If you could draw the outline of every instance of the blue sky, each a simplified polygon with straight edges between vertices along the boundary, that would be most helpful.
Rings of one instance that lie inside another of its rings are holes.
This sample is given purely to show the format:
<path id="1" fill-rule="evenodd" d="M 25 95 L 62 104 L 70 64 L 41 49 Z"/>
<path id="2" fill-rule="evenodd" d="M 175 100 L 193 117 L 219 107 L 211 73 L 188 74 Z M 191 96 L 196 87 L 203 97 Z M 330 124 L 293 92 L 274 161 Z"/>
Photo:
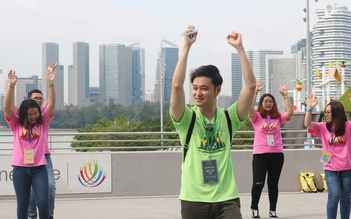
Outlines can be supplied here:
<path id="1" fill-rule="evenodd" d="M 242 33 L 245 50 L 283 50 L 286 54 L 290 52 L 290 47 L 299 40 L 306 37 L 306 25 L 303 21 L 305 14 L 302 9 L 306 7 L 306 1 L 298 0 L 249 0 L 243 1 L 225 0 L 90 0 L 0 0 L 0 26 L 2 31 L 0 43 L 0 69 L 7 73 L 9 69 L 14 69 L 19 77 L 27 77 L 33 75 L 41 75 L 41 46 L 43 42 L 54 42 L 59 44 L 60 52 L 60 64 L 65 65 L 65 80 L 69 80 L 67 73 L 67 65 L 72 64 L 72 42 L 83 41 L 90 44 L 90 86 L 98 86 L 98 49 L 100 44 L 115 43 L 128 45 L 139 42 L 146 51 L 146 75 L 147 89 L 153 89 L 156 67 L 156 61 L 161 39 L 165 38 L 182 48 L 183 39 L 180 34 L 188 24 L 194 25 L 199 31 L 199 40 L 193 45 L 188 64 L 189 69 L 208 64 L 214 64 L 219 68 L 224 79 L 222 94 L 231 95 L 231 75 L 230 59 L 231 53 L 236 51 L 226 41 L 226 35 L 233 30 Z M 316 2 L 310 0 L 310 29 L 317 20 L 315 12 L 317 8 L 323 8 L 328 4 L 341 4 L 347 6 L 351 11 L 351 0 L 328 1 L 320 0 Z"/>

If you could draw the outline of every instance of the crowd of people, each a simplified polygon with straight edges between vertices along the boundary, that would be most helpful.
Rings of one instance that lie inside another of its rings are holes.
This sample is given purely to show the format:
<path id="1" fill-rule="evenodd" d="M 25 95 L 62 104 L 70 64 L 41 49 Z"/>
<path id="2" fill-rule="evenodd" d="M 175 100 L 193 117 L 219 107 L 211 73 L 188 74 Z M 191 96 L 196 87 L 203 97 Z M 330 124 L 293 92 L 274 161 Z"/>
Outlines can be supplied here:
<path id="1" fill-rule="evenodd" d="M 262 81 L 256 79 L 246 55 L 242 41 L 242 35 L 234 31 L 227 35 L 226 39 L 236 50 L 240 59 L 244 84 L 236 102 L 225 110 L 217 106 L 217 98 L 221 91 L 223 80 L 216 66 L 210 65 L 204 65 L 197 68 L 190 73 L 190 81 L 192 85 L 191 95 L 195 103 L 194 107 L 187 107 L 185 101 L 184 81 L 186 77 L 187 63 L 190 49 L 197 39 L 197 31 L 194 26 L 188 25 L 184 33 L 184 44 L 173 76 L 170 109 L 171 118 L 181 140 L 183 157 L 180 197 L 182 219 L 211 219 L 228 218 L 242 219 L 240 201 L 233 171 L 231 153 L 231 140 L 235 133 L 248 118 L 254 127 L 254 136 L 252 166 L 251 212 L 251 218 L 261 218 L 258 206 L 262 191 L 267 177 L 269 204 L 268 215 L 270 219 L 277 218 L 278 184 L 284 161 L 283 145 L 281 134 L 281 125 L 289 121 L 293 114 L 293 108 L 288 93 L 289 86 L 285 84 L 280 85 L 280 93 L 284 100 L 286 112 L 279 112 L 275 97 L 269 93 L 261 94 L 256 111 L 254 107 L 258 94 L 264 87 Z M 348 219 L 350 214 L 351 166 L 351 144 L 348 139 L 351 122 L 347 122 L 343 105 L 338 102 L 330 102 L 325 109 L 326 122 L 312 122 L 311 112 L 318 102 L 314 93 L 309 96 L 305 124 L 310 133 L 322 139 L 322 158 L 328 189 L 328 200 L 326 210 L 328 219 L 336 219 L 339 202 L 341 219 Z M 193 125 L 192 132 L 188 134 L 190 124 Z M 196 121 L 192 124 L 193 115 Z"/>
<path id="2" fill-rule="evenodd" d="M 180 195 L 182 219 L 197 219 L 242 218 L 239 194 L 234 176 L 231 153 L 231 142 L 235 133 L 248 118 L 254 129 L 254 135 L 252 163 L 251 218 L 260 218 L 259 203 L 263 187 L 267 178 L 269 205 L 268 214 L 269 218 L 277 218 L 278 186 L 284 162 L 284 153 L 281 132 L 281 125 L 289 121 L 293 114 L 293 107 L 288 96 L 289 84 L 281 84 L 279 92 L 283 96 L 286 111 L 280 113 L 275 97 L 269 93 L 261 94 L 256 110 L 254 107 L 258 93 L 264 89 L 263 81 L 256 79 L 243 46 L 243 38 L 240 33 L 233 31 L 226 36 L 227 43 L 235 48 L 240 60 L 244 84 L 237 101 L 226 109 L 217 107 L 217 98 L 221 91 L 223 80 L 218 68 L 213 65 L 203 65 L 190 72 L 190 81 L 192 85 L 191 95 L 195 104 L 192 108 L 186 105 L 184 86 L 190 49 L 197 39 L 198 33 L 194 26 L 188 25 L 184 33 L 184 43 L 173 76 L 170 103 L 170 115 L 181 141 L 183 158 Z M 57 63 L 48 65 L 46 77 L 48 84 L 48 100 L 43 108 L 43 95 L 40 90 L 34 89 L 28 93 L 28 99 L 24 100 L 18 108 L 15 104 L 15 86 L 18 79 L 14 71 L 10 70 L 8 74 L 8 86 L 4 101 L 4 116 L 14 136 L 12 165 L 13 169 L 13 183 L 17 200 L 17 219 L 31 218 L 54 219 L 55 185 L 52 162 L 48 145 L 49 122 L 53 119 L 56 100 L 54 82 Z M 312 122 L 311 112 L 318 102 L 316 95 L 312 92 L 308 98 L 305 125 L 310 133 L 322 140 L 322 161 L 328 188 L 328 198 L 326 210 L 328 219 L 336 219 L 339 203 L 340 205 L 340 219 L 348 219 L 350 215 L 351 169 L 351 142 L 350 138 L 351 122 L 347 121 L 344 108 L 340 102 L 332 101 L 326 107 L 324 113 L 326 118 L 326 122 Z M 192 132 L 188 134 L 189 125 L 193 125 Z"/>

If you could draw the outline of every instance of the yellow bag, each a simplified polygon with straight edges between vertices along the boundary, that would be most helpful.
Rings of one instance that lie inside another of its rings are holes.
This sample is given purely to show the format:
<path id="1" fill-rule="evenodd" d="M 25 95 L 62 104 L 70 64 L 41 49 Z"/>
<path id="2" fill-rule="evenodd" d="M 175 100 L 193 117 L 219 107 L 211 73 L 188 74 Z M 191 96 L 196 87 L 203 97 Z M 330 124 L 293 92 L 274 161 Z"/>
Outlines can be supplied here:
<path id="1" fill-rule="evenodd" d="M 317 192 L 317 188 L 314 179 L 314 174 L 310 172 L 304 172 L 306 173 L 300 172 L 300 178 L 301 188 L 302 186 L 301 192 L 312 192 L 316 193 Z"/>
<path id="2" fill-rule="evenodd" d="M 323 191 L 326 192 L 328 191 L 328 188 L 326 182 L 325 173 L 321 173 L 320 175 L 321 175 L 323 183 Z"/>

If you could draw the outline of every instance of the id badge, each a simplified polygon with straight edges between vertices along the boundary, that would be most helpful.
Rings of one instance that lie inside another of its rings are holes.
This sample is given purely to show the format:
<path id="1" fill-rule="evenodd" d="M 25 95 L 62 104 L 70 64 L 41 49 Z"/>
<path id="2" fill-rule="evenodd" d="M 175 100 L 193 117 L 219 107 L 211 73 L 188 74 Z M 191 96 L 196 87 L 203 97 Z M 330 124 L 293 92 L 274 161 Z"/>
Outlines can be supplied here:
<path id="1" fill-rule="evenodd" d="M 329 163 L 332 156 L 332 155 L 333 154 L 328 151 L 324 151 L 319 161 L 326 165 L 327 164 Z"/>
<path id="2" fill-rule="evenodd" d="M 211 184 L 218 183 L 219 181 L 218 176 L 217 161 L 215 160 L 203 160 L 202 163 L 202 168 L 203 174 L 204 184 Z"/>
<path id="3" fill-rule="evenodd" d="M 267 135 L 267 142 L 268 146 L 274 146 L 274 139 L 273 135 Z"/>
<path id="4" fill-rule="evenodd" d="M 34 164 L 34 149 L 24 149 L 24 164 Z"/>

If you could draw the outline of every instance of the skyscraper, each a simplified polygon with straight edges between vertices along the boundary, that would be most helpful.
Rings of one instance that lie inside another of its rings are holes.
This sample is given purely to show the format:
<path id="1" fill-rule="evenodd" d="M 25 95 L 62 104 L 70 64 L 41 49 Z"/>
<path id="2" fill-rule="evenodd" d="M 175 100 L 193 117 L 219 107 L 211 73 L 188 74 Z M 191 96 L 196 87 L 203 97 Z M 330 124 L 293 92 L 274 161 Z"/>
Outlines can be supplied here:
<path id="1" fill-rule="evenodd" d="M 125 106 L 132 105 L 133 101 L 133 87 L 132 80 L 133 82 L 132 55 L 132 48 L 121 44 L 104 44 L 99 46 L 99 74 L 100 96 L 100 102 L 105 103 L 110 103 L 121 104 Z"/>
<path id="2" fill-rule="evenodd" d="M 279 111 L 285 111 L 284 99 L 280 93 L 280 84 L 288 83 L 290 87 L 289 91 L 290 90 L 294 90 L 295 86 L 295 82 L 289 82 L 297 77 L 297 63 L 296 54 L 287 54 L 285 55 L 266 55 L 266 77 L 264 81 L 265 89 L 265 93 L 269 93 L 274 96 L 279 107 Z M 289 96 L 293 96 L 293 93 L 290 93 Z"/>
<path id="3" fill-rule="evenodd" d="M 84 42 L 73 42 L 73 64 L 68 66 L 68 103 L 79 107 L 86 106 L 90 105 L 89 80 L 89 44 Z"/>
<path id="4" fill-rule="evenodd" d="M 264 81 L 266 78 L 266 55 L 282 55 L 283 51 L 260 50 L 256 51 L 246 51 L 247 56 L 253 70 L 254 74 L 256 78 Z M 237 53 L 233 53 L 231 58 L 232 64 L 232 102 L 233 104 L 237 100 L 244 83 L 242 75 L 242 71 L 240 61 Z"/>
<path id="5" fill-rule="evenodd" d="M 51 42 L 47 42 L 42 44 L 42 86 L 40 87 L 35 87 L 33 88 L 41 89 L 43 93 L 44 98 L 47 99 L 48 95 L 48 86 L 46 78 L 46 70 L 49 64 L 58 62 L 59 60 L 59 45 L 55 43 Z M 55 70 L 56 73 L 55 78 L 55 82 L 56 102 L 56 109 L 62 109 L 64 106 L 64 70 L 63 65 L 59 65 Z M 45 101 L 44 104 L 45 106 Z"/>
<path id="6" fill-rule="evenodd" d="M 343 61 L 346 62 L 351 62 L 351 11 L 346 6 L 335 4 L 333 5 L 329 4 L 321 9 L 317 9 L 317 18 L 318 16 L 317 24 L 313 28 L 313 36 L 312 40 L 313 44 L 312 52 L 313 58 L 313 71 L 312 84 L 316 94 L 320 96 L 323 91 L 322 90 L 321 83 L 323 79 L 321 77 L 317 77 L 314 73 L 317 69 L 321 70 L 323 66 L 328 67 L 330 62 L 334 63 Z M 337 98 L 337 81 L 332 80 L 330 89 L 331 93 L 331 98 Z M 345 72 L 345 79 L 350 86 L 351 82 L 351 67 L 346 67 Z M 331 100 L 327 100 L 328 103 Z"/>
<path id="7" fill-rule="evenodd" d="M 165 102 L 169 102 L 170 100 L 171 91 L 172 85 L 172 80 L 175 68 L 178 61 L 178 56 L 179 50 L 177 45 L 167 40 L 162 40 L 161 43 L 161 50 L 157 61 L 156 76 L 156 80 L 154 92 L 155 96 L 154 95 L 155 101 L 160 101 L 161 97 L 161 92 L 162 90 L 163 101 Z"/>
<path id="8" fill-rule="evenodd" d="M 132 92 L 133 97 L 132 102 L 132 106 L 135 106 L 139 104 L 144 100 L 145 100 L 145 49 L 141 48 L 139 43 L 136 43 L 129 46 L 128 47 L 132 48 L 132 87 L 133 91 Z"/>

